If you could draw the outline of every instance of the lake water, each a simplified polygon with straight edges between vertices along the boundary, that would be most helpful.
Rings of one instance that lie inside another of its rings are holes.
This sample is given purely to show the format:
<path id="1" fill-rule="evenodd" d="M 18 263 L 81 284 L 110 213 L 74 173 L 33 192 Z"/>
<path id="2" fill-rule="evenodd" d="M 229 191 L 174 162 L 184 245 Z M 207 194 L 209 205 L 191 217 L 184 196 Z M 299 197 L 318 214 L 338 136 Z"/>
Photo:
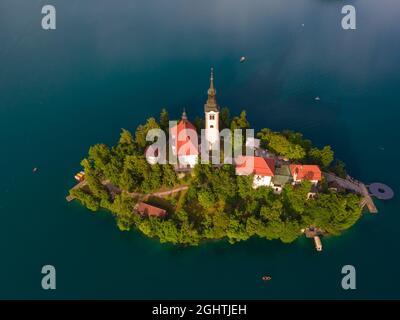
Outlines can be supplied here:
<path id="1" fill-rule="evenodd" d="M 0 4 L 0 143 L 2 147 L 0 191 L 0 298 L 254 298 L 258 299 L 305 298 L 400 298 L 399 251 L 400 202 L 398 197 L 386 202 L 376 201 L 379 213 L 375 215 L 366 213 L 359 223 L 340 237 L 323 240 L 324 252 L 316 253 L 311 240 L 301 239 L 292 244 L 256 239 L 234 245 L 223 242 L 209 243 L 193 248 L 181 248 L 161 244 L 134 231 L 125 233 L 118 230 L 111 216 L 105 212 L 93 214 L 75 202 L 67 203 L 65 198 L 89 146 L 97 142 L 116 143 L 121 128 L 132 129 L 165 106 L 176 119 L 185 106 L 190 119 L 202 114 L 208 86 L 210 67 L 214 65 L 219 104 L 237 113 L 245 109 L 254 128 L 291 129 L 301 131 L 318 145 L 330 144 L 353 176 L 365 182 L 384 182 L 396 192 L 400 189 L 399 177 L 400 57 L 400 2 L 396 0 L 375 0 L 351 1 L 357 8 L 357 30 L 346 31 L 341 28 L 341 1 L 306 0 L 196 1 L 178 0 L 158 1 L 54 0 L 50 1 L 2 0 Z M 52 31 L 41 30 L 41 7 L 51 2 L 57 8 L 57 29 Z M 47 264 L 55 265 L 57 272 L 57 288 L 54 292 L 41 290 L 41 267 Z M 357 272 L 357 290 L 341 290 L 341 267 L 346 264 L 355 265 Z M 272 281 L 265 283 L 260 279 L 265 274 L 272 275 Z M 248 60 L 241 65 L 238 60 L 244 55 Z M 32 174 L 33 166 L 40 169 Z"/>

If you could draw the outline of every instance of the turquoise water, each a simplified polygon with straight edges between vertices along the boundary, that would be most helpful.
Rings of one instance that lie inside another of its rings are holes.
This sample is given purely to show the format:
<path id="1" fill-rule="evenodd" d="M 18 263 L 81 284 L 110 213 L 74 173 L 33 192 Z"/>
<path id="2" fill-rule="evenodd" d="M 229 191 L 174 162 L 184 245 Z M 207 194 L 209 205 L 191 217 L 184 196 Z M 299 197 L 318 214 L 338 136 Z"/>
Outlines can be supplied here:
<path id="1" fill-rule="evenodd" d="M 0 143 L 2 147 L 0 191 L 0 298 L 248 298 L 265 299 L 288 298 L 400 298 L 398 270 L 400 266 L 398 226 L 400 222 L 399 197 L 387 202 L 377 201 L 378 215 L 365 214 L 357 225 L 339 238 L 324 239 L 324 252 L 316 253 L 310 240 L 301 239 L 291 245 L 257 239 L 234 245 L 222 242 L 205 244 L 195 248 L 180 248 L 160 244 L 135 232 L 123 233 L 118 230 L 111 216 L 104 212 L 93 214 L 78 204 L 65 202 L 67 191 L 74 183 L 73 177 L 89 146 L 98 142 L 112 144 L 118 139 L 120 128 L 133 129 L 147 117 L 157 114 L 165 106 L 177 118 L 185 106 L 190 118 L 201 115 L 206 96 L 210 66 L 214 66 L 219 103 L 235 112 L 246 109 L 254 128 L 268 127 L 278 130 L 288 128 L 301 131 L 318 145 L 331 144 L 339 158 L 345 161 L 351 174 L 362 181 L 387 183 L 396 193 L 400 187 L 397 161 L 400 157 L 398 125 L 399 118 L 400 48 L 400 3 L 395 0 L 374 0 L 352 1 L 357 9 L 357 31 L 341 30 L 341 1 L 304 0 L 200 1 L 175 0 L 159 1 L 51 0 L 57 11 L 57 31 L 42 31 L 40 8 L 49 1 L 3 0 L 0 4 Z M 57 268 L 57 290 L 49 292 L 41 289 L 41 267 L 50 263 Z M 341 289 L 341 267 L 346 264 L 355 265 L 357 272 L 357 290 L 349 292 Z M 265 284 L 259 277 L 272 274 L 273 280 Z M 249 59 L 242 65 L 238 60 L 243 54 Z M 36 174 L 31 173 L 34 166 L 40 168 Z"/>

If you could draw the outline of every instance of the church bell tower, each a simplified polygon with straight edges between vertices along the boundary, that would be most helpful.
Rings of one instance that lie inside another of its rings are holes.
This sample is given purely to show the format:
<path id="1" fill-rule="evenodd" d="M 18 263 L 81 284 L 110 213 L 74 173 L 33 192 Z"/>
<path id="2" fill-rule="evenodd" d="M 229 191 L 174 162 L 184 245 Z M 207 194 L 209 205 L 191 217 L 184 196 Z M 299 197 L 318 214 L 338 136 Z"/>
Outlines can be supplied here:
<path id="1" fill-rule="evenodd" d="M 213 145 L 219 144 L 219 108 L 217 104 L 216 97 L 216 91 L 214 87 L 214 79 L 213 68 L 211 68 L 210 84 L 210 88 L 208 90 L 208 98 L 206 104 L 204 105 L 205 117 L 205 131 L 206 129 L 205 135 L 208 145 L 209 150 L 213 149 Z"/>

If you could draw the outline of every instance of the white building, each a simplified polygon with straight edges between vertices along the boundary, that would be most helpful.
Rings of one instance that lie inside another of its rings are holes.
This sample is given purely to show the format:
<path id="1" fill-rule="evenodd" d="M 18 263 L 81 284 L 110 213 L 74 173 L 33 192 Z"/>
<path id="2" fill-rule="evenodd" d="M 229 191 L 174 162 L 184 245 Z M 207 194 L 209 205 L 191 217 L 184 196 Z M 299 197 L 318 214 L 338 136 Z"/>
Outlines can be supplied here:
<path id="1" fill-rule="evenodd" d="M 274 176 L 275 167 L 275 163 L 274 159 L 270 158 L 255 157 L 249 156 L 241 156 L 236 159 L 236 175 L 254 175 L 253 182 L 253 188 L 255 189 L 261 186 L 272 186 L 271 181 Z"/>
<path id="2" fill-rule="evenodd" d="M 293 177 L 293 183 L 295 184 L 300 183 L 304 180 L 308 180 L 309 181 L 315 186 L 317 185 L 320 180 L 321 182 L 322 174 L 320 168 L 316 165 L 291 164 L 290 166 L 290 170 Z"/>
<path id="3" fill-rule="evenodd" d="M 178 168 L 194 168 L 198 161 L 198 153 L 199 155 L 198 146 L 198 139 L 195 126 L 187 120 L 187 116 L 185 110 L 182 115 L 182 118 L 179 122 L 175 127 L 171 128 L 171 139 L 172 151 L 178 160 Z"/>

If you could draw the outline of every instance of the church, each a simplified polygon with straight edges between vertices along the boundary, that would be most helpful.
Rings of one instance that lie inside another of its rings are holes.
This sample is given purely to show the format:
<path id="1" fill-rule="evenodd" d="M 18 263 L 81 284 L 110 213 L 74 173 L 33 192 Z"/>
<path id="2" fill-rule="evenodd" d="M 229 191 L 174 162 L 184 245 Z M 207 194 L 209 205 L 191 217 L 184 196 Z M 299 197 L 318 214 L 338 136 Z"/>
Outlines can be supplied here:
<path id="1" fill-rule="evenodd" d="M 194 168 L 198 161 L 199 153 L 199 144 L 198 137 L 196 133 L 196 128 L 188 119 L 186 112 L 184 111 L 180 120 L 177 125 L 171 128 L 171 141 L 172 151 L 178 160 L 178 169 L 189 168 Z M 208 98 L 204 106 L 205 139 L 206 141 L 205 146 L 210 150 L 217 147 L 220 143 L 219 126 L 219 116 L 220 110 L 216 98 L 216 90 L 214 84 L 214 76 L 213 69 L 211 69 L 210 84 L 208 91 Z"/>

